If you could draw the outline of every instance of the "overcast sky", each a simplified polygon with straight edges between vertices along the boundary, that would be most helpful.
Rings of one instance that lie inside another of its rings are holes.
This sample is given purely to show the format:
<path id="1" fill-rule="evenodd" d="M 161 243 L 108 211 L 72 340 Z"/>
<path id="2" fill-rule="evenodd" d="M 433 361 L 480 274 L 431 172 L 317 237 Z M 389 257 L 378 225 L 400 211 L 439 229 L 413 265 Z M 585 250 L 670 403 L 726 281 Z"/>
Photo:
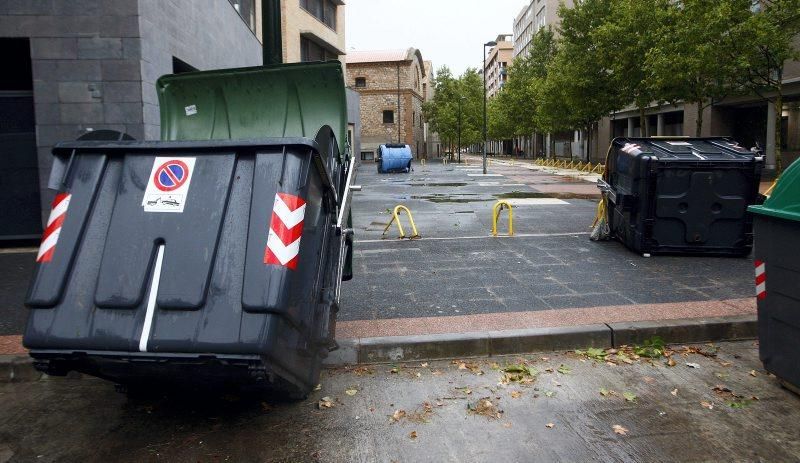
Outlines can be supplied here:
<path id="1" fill-rule="evenodd" d="M 469 67 L 481 67 L 481 44 L 494 39 L 500 34 L 509 34 L 513 32 L 513 20 L 528 0 L 346 0 L 346 45 L 348 50 L 399 49 L 413 47 L 420 49 L 423 59 L 433 61 L 435 70 L 446 63 L 456 76 Z"/>

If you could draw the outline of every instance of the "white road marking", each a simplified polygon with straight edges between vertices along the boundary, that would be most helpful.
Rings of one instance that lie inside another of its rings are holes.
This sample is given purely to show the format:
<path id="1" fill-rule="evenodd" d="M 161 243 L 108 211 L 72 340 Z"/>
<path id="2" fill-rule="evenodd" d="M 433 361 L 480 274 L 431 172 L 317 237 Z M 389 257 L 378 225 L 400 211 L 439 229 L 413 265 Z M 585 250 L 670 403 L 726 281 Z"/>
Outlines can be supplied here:
<path id="1" fill-rule="evenodd" d="M 505 200 L 513 206 L 545 205 L 568 205 L 569 203 L 560 199 L 556 198 L 514 198 Z"/>
<path id="2" fill-rule="evenodd" d="M 592 232 L 574 232 L 570 233 L 554 233 L 524 234 L 515 234 L 513 237 L 503 236 L 494 237 L 490 235 L 476 236 L 450 237 L 423 237 L 419 240 L 426 241 L 453 241 L 464 240 L 487 239 L 518 238 L 530 238 L 553 237 L 563 237 L 572 236 L 574 237 L 590 235 Z M 364 243 L 404 243 L 409 240 L 389 239 L 379 239 L 377 240 L 356 240 L 355 244 Z"/>

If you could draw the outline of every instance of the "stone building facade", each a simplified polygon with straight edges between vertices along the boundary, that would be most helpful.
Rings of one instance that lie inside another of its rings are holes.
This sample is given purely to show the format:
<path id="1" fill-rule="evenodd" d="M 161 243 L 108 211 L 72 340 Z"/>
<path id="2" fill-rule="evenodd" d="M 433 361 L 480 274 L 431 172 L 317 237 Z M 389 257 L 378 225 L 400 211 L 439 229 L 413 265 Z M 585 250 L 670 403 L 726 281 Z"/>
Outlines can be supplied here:
<path id="1" fill-rule="evenodd" d="M 386 143 L 402 143 L 410 145 L 415 158 L 424 158 L 430 155 L 425 136 L 425 123 L 422 114 L 422 107 L 427 89 L 425 67 L 420 51 L 414 48 L 403 50 L 375 51 L 352 51 L 347 54 L 346 84 L 361 95 L 361 143 L 362 159 L 370 159 L 379 145 Z"/>

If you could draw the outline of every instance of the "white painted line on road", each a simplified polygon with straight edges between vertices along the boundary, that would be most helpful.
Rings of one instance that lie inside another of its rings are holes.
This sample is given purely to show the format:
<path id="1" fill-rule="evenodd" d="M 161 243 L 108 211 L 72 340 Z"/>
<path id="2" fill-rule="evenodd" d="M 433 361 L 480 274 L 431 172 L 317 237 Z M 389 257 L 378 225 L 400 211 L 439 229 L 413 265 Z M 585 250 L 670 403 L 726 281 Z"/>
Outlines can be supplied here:
<path id="1" fill-rule="evenodd" d="M 558 237 L 563 237 L 572 236 L 574 237 L 590 235 L 592 232 L 574 232 L 570 233 L 550 233 L 528 234 L 516 234 L 513 236 L 499 236 L 495 237 L 490 235 L 476 236 L 450 237 L 423 237 L 418 240 L 422 241 L 452 241 L 465 240 L 488 239 L 519 238 L 535 238 Z M 380 239 L 378 240 L 356 240 L 355 243 L 403 243 L 409 240 L 389 239 Z"/>
<path id="2" fill-rule="evenodd" d="M 27 253 L 37 253 L 39 249 L 38 247 L 22 247 L 20 248 L 14 248 L 0 249 L 0 254 L 6 254 Z"/>
<path id="3" fill-rule="evenodd" d="M 506 201 L 510 203 L 513 206 L 542 205 L 568 205 L 569 203 L 560 199 L 556 198 L 518 198 L 514 199 L 507 199 Z"/>
<path id="4" fill-rule="evenodd" d="M 404 248 L 402 249 L 379 250 L 374 249 L 368 250 L 356 250 L 356 252 L 366 255 L 376 254 L 380 254 L 386 252 L 399 252 L 416 251 L 420 252 L 423 251 L 419 248 Z"/>

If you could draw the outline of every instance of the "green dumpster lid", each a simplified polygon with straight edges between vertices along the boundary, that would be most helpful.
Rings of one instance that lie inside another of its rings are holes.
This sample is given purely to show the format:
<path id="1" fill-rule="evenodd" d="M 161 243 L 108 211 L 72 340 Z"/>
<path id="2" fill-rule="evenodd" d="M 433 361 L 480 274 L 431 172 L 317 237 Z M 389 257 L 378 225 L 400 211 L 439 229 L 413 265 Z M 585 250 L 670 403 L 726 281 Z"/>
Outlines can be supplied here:
<path id="1" fill-rule="evenodd" d="M 750 206 L 749 211 L 758 214 L 796 221 L 800 221 L 800 162 L 794 162 L 780 177 L 770 197 L 760 206 Z"/>
<path id="2" fill-rule="evenodd" d="M 160 106 L 162 140 L 196 140 L 243 139 L 295 137 L 315 138 L 321 127 L 329 125 L 336 135 L 341 154 L 345 153 L 347 122 L 347 103 L 341 63 L 337 61 L 285 64 L 269 66 L 194 72 L 164 76 L 157 80 L 157 88 Z"/>

